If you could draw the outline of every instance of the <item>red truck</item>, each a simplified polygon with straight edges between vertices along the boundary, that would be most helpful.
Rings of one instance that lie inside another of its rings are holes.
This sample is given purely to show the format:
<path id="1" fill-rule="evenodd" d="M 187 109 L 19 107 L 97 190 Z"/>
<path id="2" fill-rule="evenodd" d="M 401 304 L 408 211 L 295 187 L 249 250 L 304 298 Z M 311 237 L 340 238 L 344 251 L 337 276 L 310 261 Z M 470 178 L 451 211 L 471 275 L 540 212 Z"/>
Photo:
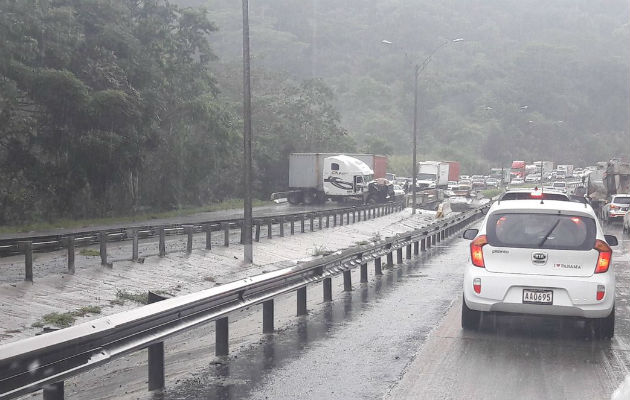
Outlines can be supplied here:
<path id="1" fill-rule="evenodd" d="M 512 178 L 516 177 L 524 179 L 526 175 L 526 162 L 524 161 L 513 161 L 511 167 L 511 171 L 510 173 Z"/>
<path id="2" fill-rule="evenodd" d="M 452 181 L 456 182 L 459 181 L 461 166 L 460 168 L 460 163 L 456 161 L 443 161 L 444 163 L 448 163 L 449 165 L 448 181 Z"/>

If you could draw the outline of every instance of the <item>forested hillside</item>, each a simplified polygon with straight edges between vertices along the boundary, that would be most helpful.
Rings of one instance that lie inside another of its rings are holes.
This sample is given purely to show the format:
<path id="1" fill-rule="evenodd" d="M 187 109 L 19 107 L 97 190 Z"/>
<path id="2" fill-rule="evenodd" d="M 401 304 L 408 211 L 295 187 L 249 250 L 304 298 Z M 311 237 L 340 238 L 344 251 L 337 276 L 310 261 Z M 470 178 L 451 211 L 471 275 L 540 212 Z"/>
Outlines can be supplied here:
<path id="1" fill-rule="evenodd" d="M 216 28 L 204 10 L 178 7 L 163 0 L 0 0 L 0 223 L 12 224 L 63 217 L 88 217 L 127 214 L 140 210 L 162 210 L 204 204 L 240 194 L 242 142 L 240 100 L 218 99 L 217 79 L 214 73 L 216 58 L 212 50 Z M 257 72 L 265 77 L 264 95 L 257 98 L 256 192 L 261 198 L 269 193 L 276 161 L 291 151 L 337 147 L 348 140 L 346 133 L 339 125 L 337 112 L 331 105 L 331 91 L 318 81 L 292 83 L 276 79 L 273 74 Z M 222 85 L 237 98 L 241 85 L 241 75 L 222 69 Z M 285 184 L 277 177 L 276 184 Z"/>
<path id="2" fill-rule="evenodd" d="M 420 77 L 420 153 L 427 158 L 439 157 L 462 160 L 471 170 L 503 164 L 513 159 L 550 159 L 560 162 L 588 163 L 622 153 L 630 154 L 629 109 L 630 39 L 628 2 L 621 0 L 309 0 L 274 0 L 270 1 L 250 1 L 253 71 L 269 70 L 293 79 L 322 77 L 333 89 L 344 126 L 355 140 L 359 150 L 409 154 L 413 103 L 413 71 L 403 52 L 408 54 L 411 63 L 422 62 L 431 51 L 448 39 L 463 38 L 463 42 L 453 43 L 437 52 Z M 214 47 L 223 64 L 240 58 L 241 1 L 227 0 L 180 0 L 189 4 L 205 5 L 219 29 Z M 389 47 L 380 42 L 385 39 L 394 43 Z"/>
<path id="3" fill-rule="evenodd" d="M 448 39 L 464 38 L 439 50 L 420 76 L 419 157 L 460 159 L 470 173 L 518 159 L 550 159 L 560 162 L 588 163 L 616 155 L 630 155 L 628 3 L 621 0 L 250 0 L 251 19 L 255 193 L 262 198 L 287 184 L 287 154 L 294 151 L 364 151 L 409 157 L 413 101 L 413 67 Z M 0 0 L 0 224 L 46 219 L 127 214 L 140 210 L 164 210 L 240 196 L 242 129 L 241 1 L 235 0 Z M 410 162 L 392 163 L 402 174 Z"/>

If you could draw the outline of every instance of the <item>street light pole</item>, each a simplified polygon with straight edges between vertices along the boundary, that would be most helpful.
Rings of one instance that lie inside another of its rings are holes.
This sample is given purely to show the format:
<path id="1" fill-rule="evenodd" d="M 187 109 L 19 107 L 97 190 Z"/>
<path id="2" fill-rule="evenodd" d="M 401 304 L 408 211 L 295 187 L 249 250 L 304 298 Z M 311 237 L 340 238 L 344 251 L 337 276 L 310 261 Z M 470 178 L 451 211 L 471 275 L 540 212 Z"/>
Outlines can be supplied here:
<path id="1" fill-rule="evenodd" d="M 418 107 L 418 85 L 419 69 L 419 65 L 416 64 L 414 71 L 414 106 L 413 129 L 413 144 L 412 167 L 412 214 L 416 214 L 416 193 L 417 171 L 417 129 Z"/>
<path id="2" fill-rule="evenodd" d="M 243 81 L 244 103 L 244 131 L 243 135 L 244 143 L 243 183 L 244 187 L 244 216 L 242 230 L 242 239 L 244 247 L 244 263 L 253 263 L 252 232 L 252 201 L 251 184 L 252 178 L 251 174 L 252 166 L 252 133 L 251 110 L 250 64 L 249 33 L 248 10 L 248 0 L 242 0 L 243 24 Z"/>
<path id="3" fill-rule="evenodd" d="M 425 58 L 421 64 L 413 64 L 406 51 L 400 47 L 396 46 L 402 51 L 410 65 L 414 65 L 414 102 L 413 125 L 413 132 L 412 177 L 412 214 L 416 214 L 416 198 L 417 166 L 417 141 L 418 97 L 418 81 L 420 73 L 425 69 L 430 62 L 433 55 L 441 48 L 452 42 L 460 42 L 464 40 L 463 38 L 458 38 L 445 41 L 437 47 Z M 388 40 L 382 40 L 381 43 L 388 45 L 395 44 Z"/>

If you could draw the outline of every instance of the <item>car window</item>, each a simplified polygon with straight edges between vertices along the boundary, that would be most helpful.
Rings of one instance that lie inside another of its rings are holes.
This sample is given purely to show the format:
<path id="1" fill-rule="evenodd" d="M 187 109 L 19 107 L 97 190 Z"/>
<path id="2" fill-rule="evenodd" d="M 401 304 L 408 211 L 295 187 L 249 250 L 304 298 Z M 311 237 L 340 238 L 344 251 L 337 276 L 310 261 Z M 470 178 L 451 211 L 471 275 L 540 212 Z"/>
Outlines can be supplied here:
<path id="1" fill-rule="evenodd" d="M 501 197 L 500 201 L 509 200 L 526 200 L 531 199 L 540 200 L 540 197 L 535 198 L 528 192 L 507 192 Z M 542 194 L 542 199 L 546 200 L 570 201 L 569 200 L 566 195 L 558 193 L 550 193 L 546 192 Z"/>
<path id="2" fill-rule="evenodd" d="M 630 204 L 630 197 L 615 197 L 614 199 L 614 203 L 621 204 Z"/>
<path id="3" fill-rule="evenodd" d="M 593 219 L 588 217 L 537 213 L 495 213 L 488 219 L 487 234 L 489 245 L 496 247 L 508 247 L 569 250 L 589 250 L 593 248 L 596 234 L 596 225 Z"/>

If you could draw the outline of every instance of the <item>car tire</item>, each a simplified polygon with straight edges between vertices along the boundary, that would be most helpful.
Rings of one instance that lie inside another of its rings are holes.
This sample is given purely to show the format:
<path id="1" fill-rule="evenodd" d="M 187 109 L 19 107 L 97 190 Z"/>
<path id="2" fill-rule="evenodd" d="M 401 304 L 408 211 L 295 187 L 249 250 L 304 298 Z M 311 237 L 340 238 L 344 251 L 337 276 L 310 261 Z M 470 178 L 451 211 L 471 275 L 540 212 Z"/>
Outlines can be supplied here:
<path id="1" fill-rule="evenodd" d="M 465 298 L 463 296 L 462 301 L 461 323 L 462 329 L 469 330 L 476 330 L 479 328 L 481 316 L 481 312 L 479 311 L 470 309 L 466 304 Z"/>
<path id="2" fill-rule="evenodd" d="M 610 313 L 607 317 L 595 319 L 594 324 L 594 328 L 595 338 L 600 339 L 610 339 L 614 336 L 615 320 L 615 310 L 614 306 Z"/>

